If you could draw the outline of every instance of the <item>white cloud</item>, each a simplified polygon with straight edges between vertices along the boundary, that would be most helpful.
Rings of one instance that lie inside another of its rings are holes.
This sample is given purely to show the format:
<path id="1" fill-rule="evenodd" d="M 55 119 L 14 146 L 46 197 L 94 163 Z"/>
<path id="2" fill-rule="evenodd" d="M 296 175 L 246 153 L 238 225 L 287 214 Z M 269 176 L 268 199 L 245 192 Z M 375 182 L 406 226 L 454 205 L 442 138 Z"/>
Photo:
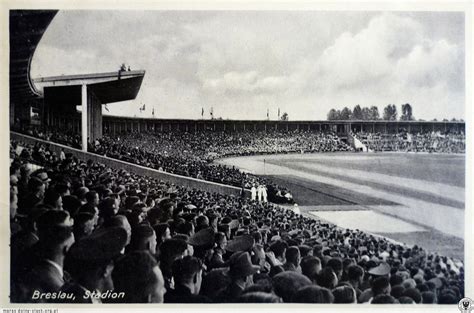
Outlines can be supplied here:
<path id="1" fill-rule="evenodd" d="M 380 112 L 387 103 L 411 103 L 416 117 L 428 119 L 449 116 L 464 117 L 464 42 L 453 32 L 463 26 L 464 17 L 458 13 L 439 13 L 434 17 L 430 13 L 330 12 L 223 11 L 205 12 L 158 11 L 152 12 L 80 12 L 61 11 L 48 29 L 35 54 L 32 76 L 40 76 L 108 71 L 116 70 L 123 61 L 130 64 L 133 69 L 145 69 L 147 73 L 137 99 L 113 107 L 113 114 L 136 115 L 140 103 L 146 103 L 148 108 L 146 114 L 151 115 L 151 107 L 155 104 L 157 116 L 176 118 L 199 118 L 202 106 L 207 110 L 212 106 L 218 117 L 248 119 L 265 118 L 267 107 L 274 118 L 278 108 L 289 113 L 291 119 L 324 119 L 329 109 L 357 105 L 379 105 Z M 450 29 L 432 26 L 437 19 Z"/>

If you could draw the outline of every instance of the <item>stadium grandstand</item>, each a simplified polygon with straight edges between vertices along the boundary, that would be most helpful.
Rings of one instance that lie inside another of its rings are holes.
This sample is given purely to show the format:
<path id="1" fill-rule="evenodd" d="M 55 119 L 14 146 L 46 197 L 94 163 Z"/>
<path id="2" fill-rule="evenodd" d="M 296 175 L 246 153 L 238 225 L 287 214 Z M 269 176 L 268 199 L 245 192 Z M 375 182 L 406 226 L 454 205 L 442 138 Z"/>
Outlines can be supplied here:
<path id="1" fill-rule="evenodd" d="M 48 77 L 33 81 L 29 73 L 32 54 L 57 11 L 10 11 L 10 226 L 11 231 L 10 268 L 10 299 L 12 303 L 385 303 L 456 304 L 464 295 L 464 262 L 459 256 L 444 255 L 418 244 L 409 244 L 361 229 L 345 227 L 299 210 L 293 188 L 272 175 L 262 175 L 218 162 L 229 157 L 263 157 L 264 171 L 279 170 L 270 158 L 281 156 L 360 156 L 359 151 L 421 152 L 445 154 L 461 154 L 465 152 L 465 122 L 385 121 L 300 121 L 190 120 L 102 116 L 101 104 L 136 99 L 146 71 L 128 71 L 121 69 L 105 73 Z M 448 206 L 464 206 L 454 199 L 444 199 Z M 344 211 L 338 201 L 336 211 Z"/>

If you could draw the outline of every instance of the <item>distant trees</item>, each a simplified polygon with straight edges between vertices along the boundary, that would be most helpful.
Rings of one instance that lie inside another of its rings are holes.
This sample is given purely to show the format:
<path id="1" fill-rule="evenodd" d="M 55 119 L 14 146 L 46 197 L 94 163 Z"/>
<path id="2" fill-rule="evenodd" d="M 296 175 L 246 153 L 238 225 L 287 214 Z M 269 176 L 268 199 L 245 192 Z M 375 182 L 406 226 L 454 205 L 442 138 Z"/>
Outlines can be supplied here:
<path id="1" fill-rule="evenodd" d="M 395 105 L 393 104 L 388 104 L 384 109 L 383 120 L 390 120 L 394 121 L 397 120 L 397 109 Z"/>
<path id="2" fill-rule="evenodd" d="M 334 109 L 332 109 L 328 112 L 327 116 L 327 120 L 340 120 L 340 112 L 338 109 L 337 111 Z"/>
<path id="3" fill-rule="evenodd" d="M 412 114 L 412 108 L 410 104 L 408 103 L 402 105 L 402 115 L 400 118 L 400 120 L 405 121 L 409 121 L 414 120 L 414 118 Z"/>
<path id="4" fill-rule="evenodd" d="M 345 107 L 341 110 L 332 109 L 328 112 L 327 116 L 327 120 L 377 120 L 380 118 L 378 108 L 377 106 L 365 107 L 361 107 L 360 105 L 356 105 L 352 111 L 349 107 Z"/>
<path id="5" fill-rule="evenodd" d="M 340 115 L 340 119 L 343 120 L 347 120 L 351 119 L 352 114 L 351 109 L 350 109 L 346 107 L 344 107 L 341 112 Z"/>
<path id="6" fill-rule="evenodd" d="M 357 103 L 352 110 L 346 106 L 341 110 L 332 109 L 328 112 L 327 116 L 327 120 L 378 120 L 397 121 L 398 115 L 397 106 L 394 104 L 388 104 L 384 109 L 382 118 L 380 118 L 379 110 L 377 106 L 362 107 Z M 401 115 L 399 119 L 401 121 L 412 121 L 416 120 L 413 114 L 413 110 L 412 106 L 408 103 L 401 105 Z M 453 117 L 452 121 L 457 121 Z"/>
<path id="7" fill-rule="evenodd" d="M 376 106 L 371 106 L 369 110 L 370 112 L 370 114 L 369 119 L 372 120 L 378 120 L 379 118 L 379 114 L 378 107 Z"/>
<path id="8" fill-rule="evenodd" d="M 281 117 L 280 120 L 283 121 L 287 121 L 289 120 L 289 116 L 287 112 L 284 112 Z"/>
<path id="9" fill-rule="evenodd" d="M 351 118 L 353 120 L 361 120 L 363 119 L 362 108 L 361 109 L 360 105 L 356 105 L 353 110 Z"/>

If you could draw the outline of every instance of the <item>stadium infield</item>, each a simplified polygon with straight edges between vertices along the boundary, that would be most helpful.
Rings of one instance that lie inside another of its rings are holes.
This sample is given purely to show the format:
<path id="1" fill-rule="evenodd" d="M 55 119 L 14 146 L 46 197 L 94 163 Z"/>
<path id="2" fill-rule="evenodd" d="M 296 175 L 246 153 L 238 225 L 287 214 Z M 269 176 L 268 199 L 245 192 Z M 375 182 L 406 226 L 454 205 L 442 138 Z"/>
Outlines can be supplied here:
<path id="1" fill-rule="evenodd" d="M 269 177 L 274 182 L 290 189 L 303 214 L 328 221 L 342 227 L 356 228 L 412 245 L 417 244 L 428 250 L 463 260 L 464 250 L 464 217 L 465 195 L 464 183 L 465 171 L 465 155 L 399 153 L 323 153 L 319 154 L 292 154 L 226 158 L 217 162 L 235 166 L 252 173 Z"/>

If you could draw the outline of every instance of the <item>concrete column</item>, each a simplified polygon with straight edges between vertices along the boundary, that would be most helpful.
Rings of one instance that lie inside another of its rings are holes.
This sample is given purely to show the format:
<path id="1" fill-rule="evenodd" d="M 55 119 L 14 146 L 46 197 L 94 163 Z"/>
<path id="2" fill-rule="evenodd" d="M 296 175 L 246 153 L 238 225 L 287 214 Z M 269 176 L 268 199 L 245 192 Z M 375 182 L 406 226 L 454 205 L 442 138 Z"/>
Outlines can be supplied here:
<path id="1" fill-rule="evenodd" d="M 86 84 L 82 84 L 81 91 L 81 104 L 82 108 L 81 117 L 82 125 L 81 123 L 82 129 L 81 127 L 82 141 L 82 150 L 87 152 L 87 147 L 88 125 L 88 116 L 87 111 L 88 107 L 87 102 L 87 86 Z"/>

